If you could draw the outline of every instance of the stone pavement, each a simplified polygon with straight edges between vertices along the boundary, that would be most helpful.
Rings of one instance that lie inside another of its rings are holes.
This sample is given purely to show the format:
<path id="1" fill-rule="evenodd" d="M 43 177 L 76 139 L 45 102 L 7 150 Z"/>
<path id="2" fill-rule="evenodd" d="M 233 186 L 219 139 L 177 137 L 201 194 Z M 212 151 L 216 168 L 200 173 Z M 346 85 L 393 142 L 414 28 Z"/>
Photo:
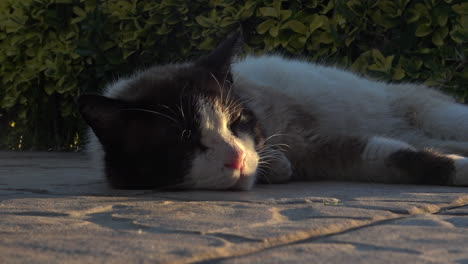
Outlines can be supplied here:
<path id="1" fill-rule="evenodd" d="M 386 263 L 449 263 L 468 264 L 468 188 L 351 183 L 343 182 L 301 182 L 278 185 L 262 185 L 249 192 L 185 191 L 181 192 L 127 191 L 109 190 L 100 176 L 91 169 L 85 156 L 79 153 L 28 153 L 0 152 L 0 263 Z"/>

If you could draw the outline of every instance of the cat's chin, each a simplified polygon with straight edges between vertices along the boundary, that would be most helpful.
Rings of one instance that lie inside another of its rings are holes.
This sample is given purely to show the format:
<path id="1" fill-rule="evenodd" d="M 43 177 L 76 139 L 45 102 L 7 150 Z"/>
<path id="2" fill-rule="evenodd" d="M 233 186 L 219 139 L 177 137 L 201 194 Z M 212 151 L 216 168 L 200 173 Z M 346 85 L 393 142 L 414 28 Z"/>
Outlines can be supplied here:
<path id="1" fill-rule="evenodd" d="M 248 174 L 250 175 L 241 174 L 235 184 L 231 187 L 229 189 L 233 190 L 246 191 L 251 190 L 253 187 L 255 182 L 255 178 L 256 178 L 255 174 Z"/>

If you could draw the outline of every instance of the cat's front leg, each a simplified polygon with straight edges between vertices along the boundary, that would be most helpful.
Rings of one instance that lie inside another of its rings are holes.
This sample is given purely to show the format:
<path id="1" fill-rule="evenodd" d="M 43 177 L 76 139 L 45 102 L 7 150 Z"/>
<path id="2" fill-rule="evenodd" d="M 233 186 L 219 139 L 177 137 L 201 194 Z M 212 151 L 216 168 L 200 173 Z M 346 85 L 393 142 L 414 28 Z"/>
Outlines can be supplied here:
<path id="1" fill-rule="evenodd" d="M 259 183 L 280 183 L 289 181 L 292 177 L 293 171 L 291 163 L 284 153 L 278 150 L 274 150 L 268 154 L 268 156 L 261 159 L 259 169 Z"/>

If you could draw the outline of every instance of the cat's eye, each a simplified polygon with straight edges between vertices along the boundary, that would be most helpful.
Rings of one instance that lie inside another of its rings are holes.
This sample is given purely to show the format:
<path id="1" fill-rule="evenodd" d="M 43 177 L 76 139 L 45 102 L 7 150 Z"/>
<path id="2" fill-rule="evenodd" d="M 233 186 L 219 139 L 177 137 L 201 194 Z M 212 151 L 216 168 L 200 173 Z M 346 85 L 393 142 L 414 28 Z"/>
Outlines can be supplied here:
<path id="1" fill-rule="evenodd" d="M 192 135 L 192 131 L 187 129 L 186 129 L 181 132 L 180 141 L 185 142 L 186 142 L 190 140 Z"/>
<path id="2" fill-rule="evenodd" d="M 242 112 L 234 119 L 233 120 L 230 124 L 230 126 L 231 128 L 237 125 L 245 122 L 246 121 L 246 117 Z"/>
<path id="3" fill-rule="evenodd" d="M 185 144 L 185 146 L 191 146 L 196 148 L 203 152 L 207 150 L 208 148 L 204 145 L 201 143 L 200 138 L 201 137 L 199 133 L 195 130 L 189 129 L 184 129 L 181 133 L 179 139 L 181 143 Z"/>
<path id="4" fill-rule="evenodd" d="M 237 123 L 244 123 L 248 121 L 248 117 L 245 113 L 241 113 L 235 121 Z"/>
<path id="5" fill-rule="evenodd" d="M 246 111 L 241 111 L 238 116 L 230 123 L 229 127 L 234 133 L 234 134 L 239 130 L 249 130 L 251 121 L 251 114 Z"/>

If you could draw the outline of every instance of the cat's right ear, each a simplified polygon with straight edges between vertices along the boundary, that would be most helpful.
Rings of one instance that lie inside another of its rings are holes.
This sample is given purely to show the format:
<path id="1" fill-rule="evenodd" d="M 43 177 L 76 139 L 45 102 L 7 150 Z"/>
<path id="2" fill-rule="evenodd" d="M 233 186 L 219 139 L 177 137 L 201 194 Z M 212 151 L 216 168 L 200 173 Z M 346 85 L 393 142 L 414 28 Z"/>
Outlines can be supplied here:
<path id="1" fill-rule="evenodd" d="M 242 51 L 243 41 L 243 36 L 242 31 L 240 28 L 238 31 L 231 34 L 223 41 L 209 54 L 200 58 L 196 63 L 208 69 L 216 77 L 220 79 L 226 78 L 230 73 L 230 67 L 233 62 L 234 58 L 240 55 Z"/>
<path id="2" fill-rule="evenodd" d="M 119 114 L 121 110 L 125 108 L 124 102 L 99 95 L 86 94 L 80 96 L 77 100 L 77 104 L 81 115 L 87 124 L 92 128 L 96 135 L 101 141 L 109 137 L 103 135 L 114 134 L 118 133 L 107 133 L 114 129 L 120 121 L 119 120 Z"/>

